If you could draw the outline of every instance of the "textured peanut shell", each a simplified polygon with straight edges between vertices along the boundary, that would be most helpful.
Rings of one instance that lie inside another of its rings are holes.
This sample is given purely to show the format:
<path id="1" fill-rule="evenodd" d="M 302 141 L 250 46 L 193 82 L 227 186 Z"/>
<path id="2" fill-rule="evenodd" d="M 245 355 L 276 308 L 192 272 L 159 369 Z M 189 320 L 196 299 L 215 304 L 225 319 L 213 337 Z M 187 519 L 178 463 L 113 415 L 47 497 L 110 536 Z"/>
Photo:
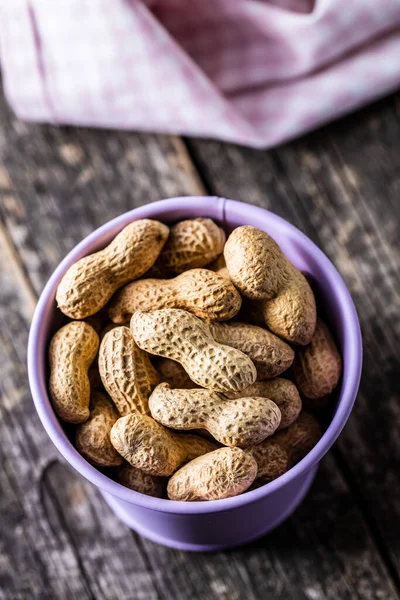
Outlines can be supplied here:
<path id="1" fill-rule="evenodd" d="M 156 387 L 149 399 L 149 405 L 152 417 L 157 421 L 168 428 L 182 430 L 205 429 L 219 442 L 223 445 L 245 447 L 257 444 L 274 433 L 278 427 L 281 418 L 280 411 L 274 403 L 267 398 L 251 397 L 235 399 L 227 399 L 217 393 L 202 389 L 182 390 L 176 389 L 172 390 L 168 383 L 163 383 Z"/>
<path id="2" fill-rule="evenodd" d="M 316 329 L 310 344 L 297 350 L 295 360 L 293 366 L 293 377 L 300 391 L 306 398 L 315 399 L 320 399 L 330 394 L 337 386 L 341 375 L 342 365 L 340 354 L 329 330 L 325 323 L 320 319 L 318 319 Z"/>
<path id="3" fill-rule="evenodd" d="M 153 389 L 159 382 L 158 374 L 152 365 L 147 354 L 137 346 L 128 327 L 121 326 L 111 329 L 104 337 L 100 346 L 98 362 L 100 375 L 105 388 L 117 407 L 120 414 L 124 416 L 134 411 L 144 414 L 149 414 L 148 399 Z"/>
<path id="4" fill-rule="evenodd" d="M 150 417 L 136 412 L 118 419 L 112 428 L 110 438 L 114 447 L 125 460 L 134 467 L 156 476 L 170 476 L 186 462 L 200 455 L 214 450 L 217 446 L 210 441 L 193 435 L 173 434 Z"/>
<path id="5" fill-rule="evenodd" d="M 224 248 L 224 256 L 230 277 L 234 283 L 245 296 L 254 300 L 272 299 L 278 292 L 290 279 L 290 264 L 275 241 L 266 232 L 251 226 L 242 226 L 235 229 L 228 238 Z"/>
<path id="6" fill-rule="evenodd" d="M 278 432 L 271 438 L 285 448 L 288 453 L 290 466 L 292 466 L 301 460 L 317 443 L 322 436 L 322 430 L 320 424 L 311 413 L 303 410 L 294 423 L 287 428 Z"/>
<path id="7" fill-rule="evenodd" d="M 191 389 L 198 388 L 198 385 L 192 381 L 182 366 L 177 362 L 167 358 L 159 358 L 156 363 L 156 369 L 159 374 L 160 381 L 169 383 L 172 388 L 181 389 Z"/>
<path id="8" fill-rule="evenodd" d="M 272 481 L 286 472 L 289 468 L 289 456 L 287 450 L 280 444 L 272 438 L 269 438 L 257 445 L 247 449 L 246 451 L 250 453 L 256 461 L 258 469 L 257 472 L 257 476 L 250 489 L 255 489 Z"/>
<path id="9" fill-rule="evenodd" d="M 171 227 L 169 238 L 155 266 L 159 273 L 170 273 L 178 274 L 190 269 L 204 267 L 215 259 L 218 255 L 222 253 L 226 237 L 224 231 L 214 223 L 211 219 L 205 218 L 198 218 L 179 222 Z"/>
<path id="10" fill-rule="evenodd" d="M 167 478 L 154 476 L 148 473 L 146 473 L 126 463 L 117 469 L 117 481 L 122 485 L 137 492 L 147 495 L 160 498 L 164 496 L 167 483 Z"/>
<path id="11" fill-rule="evenodd" d="M 210 323 L 210 330 L 216 342 L 223 344 L 228 345 L 241 351 L 250 358 L 256 367 L 258 379 L 270 379 L 276 377 L 288 369 L 291 365 L 294 359 L 294 352 L 291 347 L 272 333 L 263 328 L 240 322 L 231 322 L 227 323 Z"/>
<path id="12" fill-rule="evenodd" d="M 90 386 L 88 370 L 96 356 L 99 345 L 99 339 L 97 333 L 88 323 L 77 321 L 72 321 L 58 330 L 51 340 L 49 348 L 50 377 L 49 382 L 49 391 L 55 411 L 62 420 L 74 423 L 84 422 L 89 416 Z"/>
<path id="13" fill-rule="evenodd" d="M 262 308 L 265 323 L 269 329 L 287 341 L 299 345 L 305 345 L 310 342 L 314 333 L 316 324 L 316 307 L 314 295 L 309 284 L 301 272 L 292 267 L 292 275 L 289 284 L 278 292 L 277 297 L 270 300 L 263 301 Z"/>
<path id="14" fill-rule="evenodd" d="M 240 295 L 232 283 L 219 275 L 209 270 L 200 268 L 187 271 L 172 279 L 143 279 L 130 283 L 119 291 L 112 300 L 109 309 L 109 316 L 116 323 L 127 323 L 134 312 L 139 310 L 146 311 L 168 308 L 184 309 L 203 319 L 214 321 L 226 320 L 231 318 L 237 314 L 241 305 L 241 299 Z"/>
<path id="15" fill-rule="evenodd" d="M 263 300 L 263 305 L 262 309 L 265 322 L 269 329 L 287 341 L 297 344 L 305 345 L 309 343 L 314 332 L 316 321 L 316 308 L 314 295 L 305 277 L 289 262 L 273 239 L 266 233 L 256 228 L 249 226 L 243 226 L 235 229 L 229 237 L 225 245 L 224 255 L 231 280 L 241 293 L 253 300 Z"/>
<path id="16" fill-rule="evenodd" d="M 192 380 L 200 386 L 218 392 L 239 391 L 249 386 L 255 381 L 257 373 L 254 364 L 245 354 L 231 347 L 219 344 L 214 341 L 208 325 L 193 315 L 185 311 L 177 309 L 163 309 L 145 313 L 138 310 L 131 319 L 131 329 L 135 340 L 139 347 L 150 353 L 177 361 L 182 365 Z"/>
<path id="17" fill-rule="evenodd" d="M 88 461 L 97 466 L 104 467 L 116 466 L 122 464 L 122 458 L 111 444 L 110 437 L 111 428 L 119 417 L 119 414 L 110 398 L 100 392 L 93 392 L 91 396 L 90 405 L 90 415 L 87 421 L 76 426 L 75 443 L 77 449 Z"/>
<path id="18" fill-rule="evenodd" d="M 221 448 L 198 458 L 190 462 L 174 474 L 169 481 L 167 490 L 170 500 L 183 501 L 217 500 L 238 495 L 248 489 L 255 479 L 257 472 L 257 463 L 251 455 L 238 448 Z"/>
<path id="19" fill-rule="evenodd" d="M 143 219 L 130 224 L 123 229 L 106 248 L 98 252 L 82 258 L 70 267 L 59 284 L 56 295 L 57 304 L 61 311 L 68 316 L 75 319 L 81 319 L 92 315 L 101 309 L 108 301 L 116 290 L 124 284 L 141 276 L 150 268 L 157 258 L 167 239 L 169 231 L 168 227 L 159 222 L 148 219 Z"/>
<path id="20" fill-rule="evenodd" d="M 230 398 L 237 398 L 243 396 L 256 396 L 268 398 L 274 402 L 278 407 L 281 413 L 281 420 L 278 429 L 284 429 L 293 423 L 299 415 L 302 408 L 302 401 L 296 386 L 289 380 L 282 378 L 265 381 L 257 381 L 253 384 L 241 392 L 237 393 L 231 393 L 225 394 Z"/>

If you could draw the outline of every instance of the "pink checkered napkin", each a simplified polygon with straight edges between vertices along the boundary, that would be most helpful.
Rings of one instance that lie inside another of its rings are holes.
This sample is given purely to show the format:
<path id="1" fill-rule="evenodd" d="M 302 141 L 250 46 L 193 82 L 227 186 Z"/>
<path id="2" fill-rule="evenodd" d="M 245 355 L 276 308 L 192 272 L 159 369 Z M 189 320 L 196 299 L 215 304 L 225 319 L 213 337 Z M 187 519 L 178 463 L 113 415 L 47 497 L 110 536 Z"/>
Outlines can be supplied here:
<path id="1" fill-rule="evenodd" d="M 398 87 L 400 82 L 400 0 L 181 0 L 6 0 L 0 4 L 0 36 L 3 77 L 8 100 L 19 117 L 29 120 L 182 134 L 223 139 L 257 147 L 272 146 L 347 112 Z"/>

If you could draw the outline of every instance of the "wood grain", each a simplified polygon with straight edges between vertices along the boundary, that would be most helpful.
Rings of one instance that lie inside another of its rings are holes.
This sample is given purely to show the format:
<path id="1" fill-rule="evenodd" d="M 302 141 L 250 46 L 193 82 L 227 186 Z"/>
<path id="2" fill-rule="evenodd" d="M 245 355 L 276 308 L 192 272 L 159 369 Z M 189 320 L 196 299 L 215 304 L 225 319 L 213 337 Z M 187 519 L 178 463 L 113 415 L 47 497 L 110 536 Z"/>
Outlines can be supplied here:
<path id="1" fill-rule="evenodd" d="M 1 214 L 14 244 L 24 264 L 28 265 L 32 285 L 37 295 L 59 261 L 75 244 L 99 226 L 118 215 L 141 205 L 166 197 L 185 195 L 202 195 L 204 190 L 193 168 L 183 144 L 180 139 L 107 131 L 48 127 L 20 122 L 11 117 L 3 105 L 0 146 L 0 192 L 2 196 Z"/>
<path id="2" fill-rule="evenodd" d="M 325 459 L 312 491 L 296 514 L 273 534 L 249 546 L 226 553 L 190 554 L 163 548 L 135 535 L 117 520 L 103 502 L 97 490 L 63 463 L 39 422 L 29 395 L 25 366 L 27 335 L 35 297 L 62 256 L 81 238 L 102 223 L 125 210 L 160 197 L 201 193 L 205 190 L 181 141 L 174 138 L 23 124 L 11 117 L 4 105 L 0 104 L 0 158 L 1 216 L 0 315 L 1 418 L 0 423 L 1 495 L 0 598 L 14 600 L 43 598 L 72 599 L 212 599 L 270 598 L 310 600 L 346 598 L 391 599 L 399 598 L 389 572 L 360 509 L 333 457 Z M 202 166 L 209 187 L 213 160 L 219 174 L 213 171 L 214 187 L 228 187 L 234 197 L 247 187 L 234 188 L 240 165 L 248 169 L 247 185 L 250 199 L 265 205 L 257 179 L 259 170 L 270 155 L 259 153 L 261 163 L 251 175 L 248 151 L 219 144 Z M 196 142 L 196 160 L 200 163 L 201 148 L 211 150 L 208 142 Z M 304 226 L 309 231 L 308 221 L 304 218 Z"/>

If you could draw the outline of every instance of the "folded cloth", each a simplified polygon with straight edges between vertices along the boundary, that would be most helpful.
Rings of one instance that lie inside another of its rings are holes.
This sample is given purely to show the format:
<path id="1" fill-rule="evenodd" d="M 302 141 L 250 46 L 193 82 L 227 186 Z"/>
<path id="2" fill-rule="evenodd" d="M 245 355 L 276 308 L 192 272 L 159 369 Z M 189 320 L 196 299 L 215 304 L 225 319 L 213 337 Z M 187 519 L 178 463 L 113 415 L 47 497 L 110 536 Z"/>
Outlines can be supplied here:
<path id="1" fill-rule="evenodd" d="M 400 82 L 400 0 L 44 0 L 7 0 L 0 4 L 0 51 L 5 92 L 9 102 L 18 116 L 26 120 L 171 133 L 223 139 L 256 147 L 270 147 L 322 124 L 398 87 Z"/>

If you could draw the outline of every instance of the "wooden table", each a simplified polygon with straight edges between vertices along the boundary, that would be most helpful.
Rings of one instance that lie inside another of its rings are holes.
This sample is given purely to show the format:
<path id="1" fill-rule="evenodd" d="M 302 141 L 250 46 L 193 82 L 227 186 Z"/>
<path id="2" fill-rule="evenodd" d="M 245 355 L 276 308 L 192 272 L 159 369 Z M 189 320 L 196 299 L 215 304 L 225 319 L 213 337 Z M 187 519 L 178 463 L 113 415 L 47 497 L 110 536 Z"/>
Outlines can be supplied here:
<path id="1" fill-rule="evenodd" d="M 0 599 L 27 599 L 242 600 L 274 599 L 317 600 L 373 599 L 388 600 L 400 597 L 400 302 L 399 257 L 400 231 L 400 96 L 393 96 L 304 138 L 270 151 L 258 151 L 218 142 L 154 135 L 25 124 L 14 117 L 1 99 L 0 150 L 1 221 L 0 226 L 0 388 L 1 392 L 0 449 Z M 190 554 L 161 547 L 134 534 L 114 517 L 96 490 L 63 462 L 41 425 L 33 407 L 27 382 L 26 353 L 29 325 L 38 294 L 62 257 L 83 237 L 113 217 L 136 206 L 162 198 L 207 193 L 241 200 L 270 209 L 289 220 L 313 239 L 332 260 L 346 280 L 357 306 L 363 329 L 365 356 L 362 384 L 354 412 L 335 447 L 323 461 L 313 488 L 295 515 L 271 534 L 247 547 L 215 554 Z"/>

